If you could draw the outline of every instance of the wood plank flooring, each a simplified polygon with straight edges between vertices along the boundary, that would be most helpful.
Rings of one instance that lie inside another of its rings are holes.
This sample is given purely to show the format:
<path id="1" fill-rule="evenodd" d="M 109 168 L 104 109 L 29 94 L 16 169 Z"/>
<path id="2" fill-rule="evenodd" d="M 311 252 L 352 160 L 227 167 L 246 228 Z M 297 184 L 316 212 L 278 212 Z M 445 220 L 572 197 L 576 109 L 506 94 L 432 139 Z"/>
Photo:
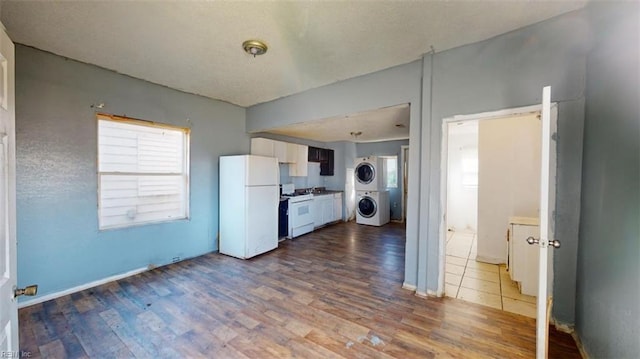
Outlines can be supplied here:
<path id="1" fill-rule="evenodd" d="M 535 320 L 514 314 L 450 298 L 421 298 L 402 288 L 404 265 L 404 227 L 394 223 L 380 228 L 344 223 L 319 230 L 291 241 L 282 242 L 276 251 L 245 261 L 218 254 L 211 254 L 177 263 L 20 310 L 19 315 L 21 351 L 30 352 L 32 358 L 157 358 L 196 357 L 219 358 L 438 358 L 533 358 L 535 354 Z M 579 353 L 572 338 L 551 328 L 550 358 L 580 358 Z"/>

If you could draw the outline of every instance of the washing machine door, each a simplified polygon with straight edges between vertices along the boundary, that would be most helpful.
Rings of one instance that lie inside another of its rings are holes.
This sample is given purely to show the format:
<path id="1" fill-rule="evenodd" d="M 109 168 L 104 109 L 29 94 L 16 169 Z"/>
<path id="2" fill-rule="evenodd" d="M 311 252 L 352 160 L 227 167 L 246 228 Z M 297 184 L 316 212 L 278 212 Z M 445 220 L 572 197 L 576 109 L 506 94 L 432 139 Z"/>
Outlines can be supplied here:
<path id="1" fill-rule="evenodd" d="M 370 163 L 366 162 L 361 162 L 363 163 L 358 164 L 355 169 L 356 179 L 359 183 L 364 184 L 369 184 L 374 180 L 375 176 L 375 170 L 374 166 Z"/>
<path id="2" fill-rule="evenodd" d="M 377 205 L 374 199 L 368 196 L 364 196 L 359 199 L 358 205 L 358 212 L 362 217 L 367 218 L 371 218 L 376 214 L 377 210 Z"/>

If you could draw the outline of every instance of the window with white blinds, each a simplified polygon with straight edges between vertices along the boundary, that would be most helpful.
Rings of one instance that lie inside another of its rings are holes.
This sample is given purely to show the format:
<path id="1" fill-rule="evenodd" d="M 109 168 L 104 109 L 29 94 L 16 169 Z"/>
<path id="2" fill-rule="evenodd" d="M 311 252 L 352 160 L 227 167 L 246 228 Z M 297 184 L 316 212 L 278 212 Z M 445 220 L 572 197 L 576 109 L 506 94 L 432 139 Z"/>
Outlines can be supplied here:
<path id="1" fill-rule="evenodd" d="M 189 129 L 162 125 L 154 123 L 98 114 L 98 148 L 99 228 L 104 229 L 188 218 L 189 166 L 188 160 L 189 142 Z"/>

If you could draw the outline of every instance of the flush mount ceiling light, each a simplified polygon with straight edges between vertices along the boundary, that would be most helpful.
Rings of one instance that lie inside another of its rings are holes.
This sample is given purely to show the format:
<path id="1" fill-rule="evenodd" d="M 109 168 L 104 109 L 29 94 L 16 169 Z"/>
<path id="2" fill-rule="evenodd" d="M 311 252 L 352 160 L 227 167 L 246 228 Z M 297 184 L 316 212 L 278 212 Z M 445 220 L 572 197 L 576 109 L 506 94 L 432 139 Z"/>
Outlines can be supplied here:
<path id="1" fill-rule="evenodd" d="M 244 50 L 249 54 L 254 56 L 265 54 L 268 48 L 267 46 L 264 42 L 257 40 L 248 40 L 242 43 L 242 45 Z"/>

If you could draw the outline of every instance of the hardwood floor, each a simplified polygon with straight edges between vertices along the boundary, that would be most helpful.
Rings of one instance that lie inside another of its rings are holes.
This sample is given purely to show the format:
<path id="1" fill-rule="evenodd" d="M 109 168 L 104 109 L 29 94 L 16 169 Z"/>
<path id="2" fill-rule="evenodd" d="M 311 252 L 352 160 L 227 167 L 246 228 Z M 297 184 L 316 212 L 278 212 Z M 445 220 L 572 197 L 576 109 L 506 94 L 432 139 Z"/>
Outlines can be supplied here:
<path id="1" fill-rule="evenodd" d="M 282 242 L 276 251 L 245 261 L 218 254 L 211 254 L 167 266 L 20 310 L 20 350 L 31 353 L 31 357 L 156 358 L 164 357 L 267 358 L 295 357 L 304 358 L 431 358 L 436 357 L 481 358 L 535 357 L 535 320 L 514 314 L 450 298 L 421 298 L 402 288 L 404 265 L 404 228 L 396 223 L 379 228 L 346 223 L 328 227 L 290 241 Z M 579 353 L 571 336 L 551 329 L 550 358 L 580 358 Z"/>

